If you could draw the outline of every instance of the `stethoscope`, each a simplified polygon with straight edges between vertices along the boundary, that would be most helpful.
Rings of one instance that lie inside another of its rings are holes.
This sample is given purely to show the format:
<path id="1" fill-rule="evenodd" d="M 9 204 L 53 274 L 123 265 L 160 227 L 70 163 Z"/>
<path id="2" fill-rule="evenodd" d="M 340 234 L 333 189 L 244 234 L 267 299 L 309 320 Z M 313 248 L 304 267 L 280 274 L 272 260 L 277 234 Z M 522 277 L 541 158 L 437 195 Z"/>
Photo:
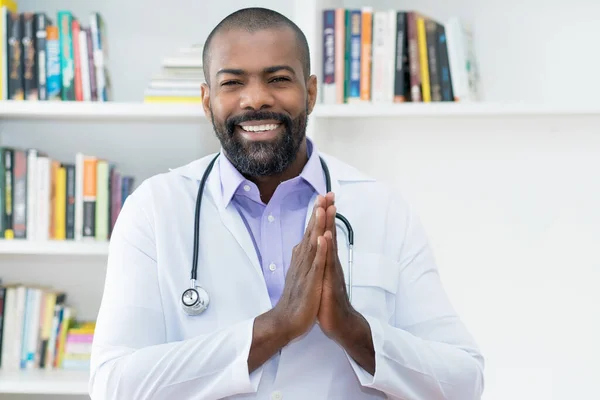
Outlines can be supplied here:
<path id="1" fill-rule="evenodd" d="M 193 256 L 191 274 L 190 287 L 183 292 L 182 297 L 182 306 L 185 313 L 191 316 L 198 315 L 207 309 L 210 301 L 209 293 L 201 286 L 196 284 L 197 273 L 199 238 L 199 229 L 200 211 L 203 191 L 207 179 L 219 154 L 217 154 L 211 161 L 203 175 L 200 184 L 197 195 L 195 210 L 194 231 Z M 339 213 L 336 213 L 336 218 L 340 220 L 345 225 L 348 245 L 348 296 L 351 302 L 352 294 L 352 276 L 353 254 L 354 237 L 352 227 L 348 219 Z M 331 191 L 331 186 L 329 170 L 324 160 L 320 158 L 321 165 L 325 175 L 327 193 Z"/>

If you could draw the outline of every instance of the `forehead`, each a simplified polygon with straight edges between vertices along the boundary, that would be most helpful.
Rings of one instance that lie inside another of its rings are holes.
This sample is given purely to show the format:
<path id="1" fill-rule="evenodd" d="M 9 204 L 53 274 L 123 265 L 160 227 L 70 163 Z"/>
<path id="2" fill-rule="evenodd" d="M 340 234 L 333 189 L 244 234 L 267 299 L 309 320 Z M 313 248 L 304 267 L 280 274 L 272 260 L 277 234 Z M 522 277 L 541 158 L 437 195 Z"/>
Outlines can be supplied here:
<path id="1" fill-rule="evenodd" d="M 293 68 L 298 76 L 302 76 L 301 52 L 299 48 L 295 33 L 290 28 L 273 28 L 251 32 L 241 29 L 232 29 L 216 34 L 210 46 L 210 74 L 213 78 L 219 69 L 241 69 L 249 72 L 260 71 L 267 67 L 278 65 L 287 65 Z"/>

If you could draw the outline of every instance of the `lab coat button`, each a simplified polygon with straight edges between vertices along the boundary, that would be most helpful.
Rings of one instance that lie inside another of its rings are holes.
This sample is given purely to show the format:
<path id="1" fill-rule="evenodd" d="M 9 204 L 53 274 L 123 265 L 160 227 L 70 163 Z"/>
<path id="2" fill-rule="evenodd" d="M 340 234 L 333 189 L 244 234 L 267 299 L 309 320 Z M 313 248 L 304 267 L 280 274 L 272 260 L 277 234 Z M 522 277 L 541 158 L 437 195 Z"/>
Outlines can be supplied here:
<path id="1" fill-rule="evenodd" d="M 251 188 L 250 187 L 249 185 L 244 185 L 244 190 L 247 192 L 249 192 Z"/>
<path id="2" fill-rule="evenodd" d="M 276 269 L 276 265 L 273 263 L 272 262 L 269 266 L 269 268 L 271 271 L 275 271 Z"/>
<path id="3" fill-rule="evenodd" d="M 281 392 L 280 391 L 276 391 L 272 393 L 271 398 L 273 400 L 282 400 L 283 396 Z"/>
<path id="4" fill-rule="evenodd" d="M 269 222 L 273 222 L 275 219 L 276 218 L 272 215 L 270 215 L 269 214 L 268 219 Z"/>

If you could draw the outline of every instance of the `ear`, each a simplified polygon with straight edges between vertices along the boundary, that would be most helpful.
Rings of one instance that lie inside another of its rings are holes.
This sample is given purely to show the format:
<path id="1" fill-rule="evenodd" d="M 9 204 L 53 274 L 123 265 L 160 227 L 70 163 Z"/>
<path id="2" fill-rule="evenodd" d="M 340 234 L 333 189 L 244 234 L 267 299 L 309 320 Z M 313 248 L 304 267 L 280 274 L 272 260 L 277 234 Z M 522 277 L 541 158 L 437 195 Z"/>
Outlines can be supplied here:
<path id="1" fill-rule="evenodd" d="M 202 104 L 204 111 L 205 115 L 210 122 L 212 116 L 212 112 L 210 108 L 210 89 L 207 83 L 202 83 L 201 86 L 201 90 Z"/>
<path id="2" fill-rule="evenodd" d="M 317 78 L 315 75 L 311 75 L 308 80 L 307 84 L 308 100 L 308 114 L 311 114 L 314 107 L 315 106 L 318 94 L 318 89 Z"/>

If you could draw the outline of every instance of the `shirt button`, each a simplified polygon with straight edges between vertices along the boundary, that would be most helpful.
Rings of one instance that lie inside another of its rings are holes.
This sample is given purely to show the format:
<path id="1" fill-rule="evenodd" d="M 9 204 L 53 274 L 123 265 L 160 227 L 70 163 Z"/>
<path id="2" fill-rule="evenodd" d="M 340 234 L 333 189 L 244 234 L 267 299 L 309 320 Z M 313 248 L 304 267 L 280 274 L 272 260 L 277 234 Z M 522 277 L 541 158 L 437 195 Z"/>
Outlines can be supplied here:
<path id="1" fill-rule="evenodd" d="M 275 219 L 276 218 L 272 215 L 270 215 L 269 214 L 268 219 L 269 222 L 273 222 Z"/>
<path id="2" fill-rule="evenodd" d="M 250 187 L 249 185 L 244 185 L 244 190 L 247 192 L 249 192 L 251 188 Z"/>
<path id="3" fill-rule="evenodd" d="M 282 400 L 283 396 L 281 392 L 280 391 L 276 391 L 272 393 L 271 398 L 273 400 Z"/>
<path id="4" fill-rule="evenodd" d="M 269 268 L 271 271 L 275 271 L 276 269 L 276 265 L 273 263 L 272 262 L 269 266 Z"/>

